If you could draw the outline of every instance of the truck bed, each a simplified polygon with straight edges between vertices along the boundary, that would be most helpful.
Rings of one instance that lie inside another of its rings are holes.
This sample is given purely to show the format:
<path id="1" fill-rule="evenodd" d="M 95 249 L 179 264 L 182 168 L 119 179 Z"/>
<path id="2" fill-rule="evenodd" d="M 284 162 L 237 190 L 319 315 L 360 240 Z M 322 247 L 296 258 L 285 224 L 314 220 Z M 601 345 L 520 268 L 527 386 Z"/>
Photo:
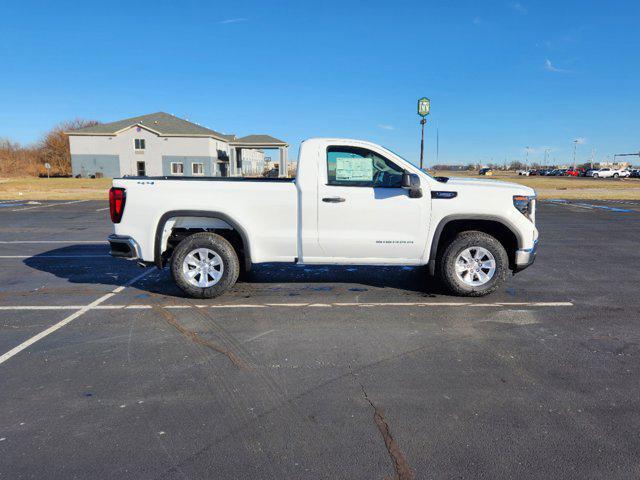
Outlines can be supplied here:
<path id="1" fill-rule="evenodd" d="M 275 261 L 294 261 L 297 255 L 298 196 L 296 186 L 292 179 L 193 177 L 126 177 L 112 180 L 114 187 L 126 188 L 126 203 L 121 223 L 115 224 L 115 234 L 133 236 L 140 244 L 143 261 L 155 261 L 154 247 L 156 231 L 162 217 L 179 218 L 181 224 L 191 224 L 190 218 L 214 213 L 223 215 L 242 227 L 252 247 L 251 255 L 254 262 Z"/>

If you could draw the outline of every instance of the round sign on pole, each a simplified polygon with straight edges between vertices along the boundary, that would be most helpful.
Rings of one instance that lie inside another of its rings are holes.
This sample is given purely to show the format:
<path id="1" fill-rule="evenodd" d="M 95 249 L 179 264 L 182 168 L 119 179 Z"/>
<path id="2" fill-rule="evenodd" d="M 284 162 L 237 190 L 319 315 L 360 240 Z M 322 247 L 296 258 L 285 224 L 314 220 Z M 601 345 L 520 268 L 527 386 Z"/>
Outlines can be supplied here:
<path id="1" fill-rule="evenodd" d="M 49 164 L 48 162 L 44 164 L 45 169 L 50 170 L 51 168 L 50 162 Z"/>
<path id="2" fill-rule="evenodd" d="M 424 97 L 418 100 L 418 114 L 423 117 L 427 116 L 429 114 L 430 110 L 430 101 L 428 98 Z"/>

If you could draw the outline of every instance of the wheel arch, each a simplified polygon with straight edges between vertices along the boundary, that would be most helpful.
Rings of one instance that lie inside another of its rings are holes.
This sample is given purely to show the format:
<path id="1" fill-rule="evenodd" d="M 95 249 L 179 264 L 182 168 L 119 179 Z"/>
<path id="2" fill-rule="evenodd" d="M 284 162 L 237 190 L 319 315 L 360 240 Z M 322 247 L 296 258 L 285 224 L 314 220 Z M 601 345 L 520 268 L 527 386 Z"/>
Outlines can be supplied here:
<path id="1" fill-rule="evenodd" d="M 438 256 L 446 240 L 463 231 L 476 230 L 489 234 L 497 238 L 503 245 L 508 252 L 510 268 L 513 269 L 515 262 L 515 252 L 520 246 L 524 244 L 524 240 L 517 228 L 503 218 L 490 215 L 450 215 L 441 219 L 435 229 L 431 244 L 428 267 L 432 276 L 435 272 Z"/>
<path id="2" fill-rule="evenodd" d="M 162 254 L 163 234 L 166 223 L 170 220 L 177 217 L 190 217 L 212 219 L 220 220 L 230 226 L 233 231 L 237 232 L 242 244 L 242 251 L 244 259 L 244 265 L 246 270 L 250 270 L 252 262 L 251 259 L 251 251 L 249 238 L 247 233 L 240 223 L 226 213 L 215 211 L 191 210 L 172 210 L 164 213 L 160 218 L 157 224 L 154 239 L 154 263 L 159 268 L 163 268 L 164 260 Z"/>

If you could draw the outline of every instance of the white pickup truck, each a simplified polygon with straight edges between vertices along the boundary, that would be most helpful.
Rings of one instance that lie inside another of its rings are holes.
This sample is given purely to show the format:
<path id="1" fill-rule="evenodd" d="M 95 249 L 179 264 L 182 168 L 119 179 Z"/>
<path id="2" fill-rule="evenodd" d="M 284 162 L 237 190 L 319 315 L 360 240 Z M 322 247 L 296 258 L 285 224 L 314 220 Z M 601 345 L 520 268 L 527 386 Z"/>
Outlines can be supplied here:
<path id="1" fill-rule="evenodd" d="M 391 151 L 372 143 L 355 140 L 321 138 L 304 141 L 300 146 L 296 179 L 263 179 L 199 177 L 134 177 L 114 179 L 110 194 L 110 211 L 116 232 L 109 236 L 111 255 L 136 260 L 141 264 L 162 267 L 169 263 L 174 280 L 187 295 L 200 298 L 213 298 L 228 290 L 237 280 L 241 269 L 250 269 L 252 264 L 272 262 L 343 265 L 427 265 L 430 274 L 437 274 L 452 293 L 465 296 L 481 296 L 496 290 L 510 271 L 517 272 L 534 263 L 538 234 L 535 224 L 535 191 L 525 186 L 491 180 L 433 177 Z"/>
<path id="2" fill-rule="evenodd" d="M 630 170 L 626 169 L 604 168 L 600 168 L 602 169 L 592 170 L 589 175 L 595 178 L 617 178 L 621 177 L 624 178 L 629 177 L 631 173 Z"/>

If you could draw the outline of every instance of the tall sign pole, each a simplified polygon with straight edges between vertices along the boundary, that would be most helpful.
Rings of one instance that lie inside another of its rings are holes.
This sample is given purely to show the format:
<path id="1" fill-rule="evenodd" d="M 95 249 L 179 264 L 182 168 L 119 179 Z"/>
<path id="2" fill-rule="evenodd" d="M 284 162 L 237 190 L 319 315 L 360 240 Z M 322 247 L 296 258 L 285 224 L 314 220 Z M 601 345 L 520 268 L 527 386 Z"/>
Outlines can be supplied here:
<path id="1" fill-rule="evenodd" d="M 422 117 L 420 121 L 421 129 L 421 140 L 420 163 L 420 169 L 423 169 L 424 165 L 424 126 L 426 123 L 426 117 L 430 112 L 430 100 L 425 97 L 418 100 L 418 115 Z"/>

